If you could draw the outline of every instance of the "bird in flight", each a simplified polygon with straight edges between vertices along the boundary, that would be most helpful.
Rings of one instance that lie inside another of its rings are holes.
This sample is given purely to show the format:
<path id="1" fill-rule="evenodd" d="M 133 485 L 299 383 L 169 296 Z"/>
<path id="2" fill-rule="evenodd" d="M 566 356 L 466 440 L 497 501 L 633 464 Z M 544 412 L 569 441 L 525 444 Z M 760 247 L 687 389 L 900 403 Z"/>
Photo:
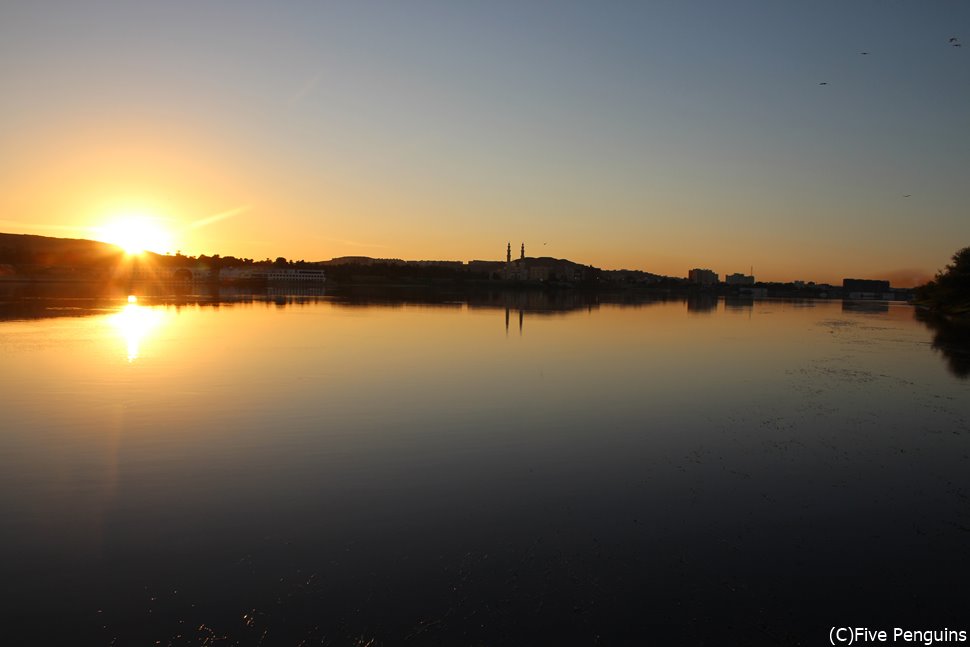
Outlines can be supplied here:
<path id="1" fill-rule="evenodd" d="M 948 40 L 948 42 L 952 44 L 958 42 L 958 38 L 956 37 L 950 37 Z"/>
<path id="2" fill-rule="evenodd" d="M 860 51 L 860 55 L 867 55 L 870 53 L 866 51 L 862 51 L 861 53 Z"/>
<path id="3" fill-rule="evenodd" d="M 823 86 L 829 84 L 826 82 L 819 82 L 818 85 Z"/>
<path id="4" fill-rule="evenodd" d="M 908 198 L 911 197 L 912 194 L 907 194 L 903 195 L 904 198 Z"/>

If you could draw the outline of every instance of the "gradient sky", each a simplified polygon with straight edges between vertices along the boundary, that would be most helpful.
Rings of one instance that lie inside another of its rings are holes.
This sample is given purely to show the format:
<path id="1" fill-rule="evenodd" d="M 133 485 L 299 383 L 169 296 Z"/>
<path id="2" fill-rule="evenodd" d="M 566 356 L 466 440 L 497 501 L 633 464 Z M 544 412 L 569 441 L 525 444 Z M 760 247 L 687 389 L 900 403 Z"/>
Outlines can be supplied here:
<path id="1" fill-rule="evenodd" d="M 23 1 L 0 4 L 0 231 L 85 238 L 106 221 L 132 213 L 156 217 L 174 234 L 173 252 L 321 260 L 343 255 L 467 260 L 504 258 L 506 242 L 525 243 L 528 255 L 550 255 L 607 268 L 633 268 L 683 277 L 690 267 L 709 267 L 722 274 L 753 268 L 758 279 L 836 281 L 846 276 L 891 278 L 899 286 L 935 273 L 970 237 L 970 2 L 864 1 L 420 2 L 214 2 L 48 2 Z"/>

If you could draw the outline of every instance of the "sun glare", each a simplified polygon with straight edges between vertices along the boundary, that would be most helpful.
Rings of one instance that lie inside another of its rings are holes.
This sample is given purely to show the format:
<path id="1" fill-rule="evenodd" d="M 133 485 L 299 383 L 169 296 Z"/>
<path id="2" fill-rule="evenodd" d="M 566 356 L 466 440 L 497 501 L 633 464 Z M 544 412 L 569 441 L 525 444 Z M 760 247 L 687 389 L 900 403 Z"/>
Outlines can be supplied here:
<path id="1" fill-rule="evenodd" d="M 138 358 L 143 341 L 149 337 L 166 319 L 165 313 L 157 309 L 138 305 L 136 296 L 129 296 L 127 304 L 119 312 L 110 316 L 109 320 L 125 340 L 127 347 L 127 357 L 129 364 Z"/>
<path id="2" fill-rule="evenodd" d="M 171 235 L 160 225 L 158 219 L 145 216 L 128 216 L 111 222 L 98 229 L 100 240 L 119 246 L 128 254 L 135 255 L 148 251 L 163 253 L 171 251 L 172 243 Z"/>

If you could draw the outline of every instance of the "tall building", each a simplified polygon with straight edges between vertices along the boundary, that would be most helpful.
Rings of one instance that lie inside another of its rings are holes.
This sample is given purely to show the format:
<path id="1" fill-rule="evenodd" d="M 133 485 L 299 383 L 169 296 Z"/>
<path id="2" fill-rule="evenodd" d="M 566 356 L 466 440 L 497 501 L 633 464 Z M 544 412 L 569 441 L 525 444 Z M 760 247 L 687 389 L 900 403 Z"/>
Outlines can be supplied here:
<path id="1" fill-rule="evenodd" d="M 719 279 L 718 274 L 711 270 L 697 268 L 689 270 L 688 279 L 692 283 L 704 286 L 717 285 Z"/>

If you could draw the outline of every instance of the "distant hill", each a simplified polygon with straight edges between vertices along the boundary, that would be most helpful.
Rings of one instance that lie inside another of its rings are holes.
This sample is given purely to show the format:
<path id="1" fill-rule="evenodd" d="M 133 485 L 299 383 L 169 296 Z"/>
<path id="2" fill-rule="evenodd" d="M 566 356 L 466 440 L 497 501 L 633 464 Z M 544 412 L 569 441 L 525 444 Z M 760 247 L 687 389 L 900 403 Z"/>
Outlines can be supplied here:
<path id="1" fill-rule="evenodd" d="M 124 254 L 122 249 L 114 245 L 92 240 L 57 238 L 35 235 L 0 233 L 0 280 L 100 280 L 113 276 L 123 264 Z"/>
<path id="2" fill-rule="evenodd" d="M 104 266 L 115 262 L 124 253 L 118 246 L 93 240 L 57 238 L 35 235 L 0 233 L 0 263 L 13 265 L 19 267 L 76 267 L 80 268 Z"/>

